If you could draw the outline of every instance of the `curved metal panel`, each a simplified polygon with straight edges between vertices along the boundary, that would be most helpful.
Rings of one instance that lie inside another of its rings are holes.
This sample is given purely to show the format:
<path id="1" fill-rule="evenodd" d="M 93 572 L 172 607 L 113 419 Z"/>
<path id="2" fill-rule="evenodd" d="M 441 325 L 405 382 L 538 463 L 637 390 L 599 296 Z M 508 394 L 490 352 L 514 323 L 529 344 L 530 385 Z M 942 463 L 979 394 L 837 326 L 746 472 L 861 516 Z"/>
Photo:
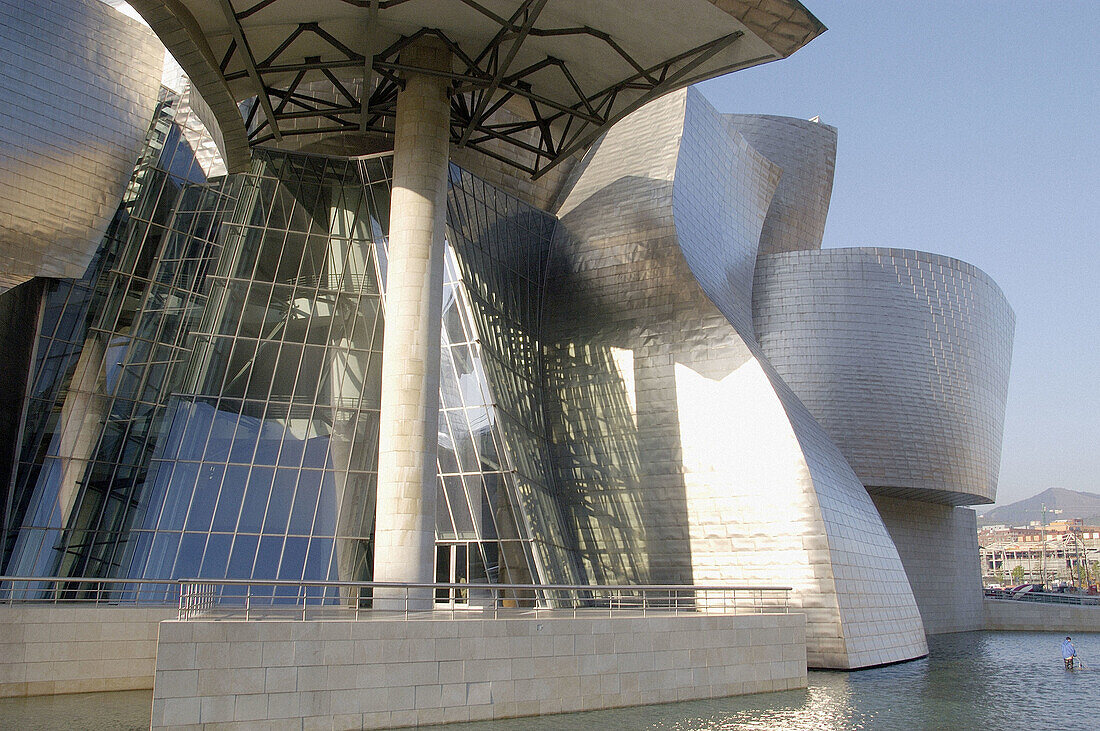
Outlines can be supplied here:
<path id="1" fill-rule="evenodd" d="M 216 143 L 230 173 L 246 172 L 250 161 L 250 150 L 245 126 L 236 102 L 221 73 L 218 63 L 195 19 L 180 0 L 128 0 L 129 4 L 138 12 L 158 36 L 187 75 L 201 100 L 192 100 L 192 106 Z"/>
<path id="2" fill-rule="evenodd" d="M 780 169 L 747 144 L 742 134 L 731 130 L 698 91 L 687 90 L 687 105 L 673 190 L 676 230 L 681 242 L 691 242 L 691 246 L 682 246 L 685 258 L 701 288 L 738 331 L 752 334 L 751 293 L 761 231 L 767 220 L 765 215 L 780 183 Z"/>
<path id="3" fill-rule="evenodd" d="M 770 361 L 838 446 L 870 492 L 955 505 L 993 502 L 995 498 L 1015 318 L 1001 290 L 987 275 L 969 264 L 947 257 L 915 251 L 879 248 L 856 248 L 784 253 L 763 257 L 758 262 L 753 307 L 757 338 Z"/>
<path id="4" fill-rule="evenodd" d="M 785 251 L 820 249 L 832 192 L 837 142 L 837 128 L 817 122 L 787 117 L 765 115 L 728 114 L 723 116 L 746 140 L 750 145 L 770 161 L 782 168 L 782 177 L 769 207 L 760 238 L 760 255 Z"/>
<path id="5" fill-rule="evenodd" d="M 774 371 L 754 341 L 743 311 L 750 295 L 742 270 L 756 260 L 756 242 L 775 186 L 774 169 L 749 148 L 700 95 L 690 92 L 668 96 L 617 124 L 582 163 L 560 213 L 565 235 L 552 263 L 547 296 L 547 343 L 555 343 L 564 413 L 555 442 L 570 447 L 563 474 L 572 474 L 576 499 L 613 508 L 610 535 L 591 562 L 633 555 L 632 577 L 655 582 L 783 582 L 796 587 L 796 602 L 806 614 L 809 664 L 816 666 L 854 668 L 917 657 L 927 652 L 921 620 L 900 558 L 868 494 L 831 440 Z"/>
<path id="6" fill-rule="evenodd" d="M 163 51 L 155 36 L 141 24 L 96 0 L 61 0 L 49 3 L 29 3 L 18 0 L 0 0 L 0 83 L 4 101 L 0 109 L 0 289 L 6 289 L 36 276 L 79 277 L 84 273 L 115 212 L 138 155 L 157 100 Z"/>

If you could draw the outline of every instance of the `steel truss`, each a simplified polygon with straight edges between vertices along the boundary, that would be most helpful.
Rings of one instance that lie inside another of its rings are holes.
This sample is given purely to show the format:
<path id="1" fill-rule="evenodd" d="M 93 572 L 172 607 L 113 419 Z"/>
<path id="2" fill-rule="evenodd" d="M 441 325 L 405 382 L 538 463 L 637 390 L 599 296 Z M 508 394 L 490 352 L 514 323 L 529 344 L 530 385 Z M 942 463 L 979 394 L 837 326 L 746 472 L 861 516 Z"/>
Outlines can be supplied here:
<path id="1" fill-rule="evenodd" d="M 227 83 L 248 78 L 256 94 L 244 113 L 251 146 L 290 136 L 354 131 L 392 135 L 397 95 L 404 85 L 403 75 L 414 72 L 446 77 L 451 83 L 451 139 L 456 146 L 470 148 L 538 178 L 592 142 L 616 121 L 670 90 L 773 58 L 768 55 L 700 73 L 701 66 L 741 38 L 743 31 L 725 34 L 647 68 L 621 48 L 609 34 L 590 26 L 543 28 L 535 24 L 547 0 L 524 0 L 510 17 L 501 17 L 475 0 L 460 0 L 500 27 L 490 41 L 474 56 L 438 29 L 422 29 L 369 56 L 357 53 L 315 22 L 300 23 L 266 58 L 255 59 L 241 21 L 282 0 L 259 0 L 240 12 L 234 10 L 229 0 L 220 0 L 233 36 L 219 67 Z M 599 40 L 628 64 L 634 72 L 614 84 L 597 90 L 583 89 L 563 60 L 550 56 L 522 68 L 512 69 L 513 61 L 527 37 L 583 36 Z M 401 64 L 400 51 L 424 35 L 439 38 L 452 53 L 459 71 L 444 72 Z M 530 76 L 547 70 L 560 74 L 576 96 L 575 100 L 561 102 L 533 92 Z M 301 61 L 285 58 L 293 42 L 307 33 L 323 40 L 335 57 L 310 56 Z M 410 0 L 340 0 L 346 4 L 368 9 L 368 23 L 376 23 L 379 13 Z M 346 69 L 363 69 L 362 92 L 358 97 L 336 73 Z M 512 100 L 525 101 L 529 119 L 495 114 Z M 331 100 L 308 92 L 309 82 L 326 80 L 335 91 Z M 615 105 L 625 92 L 637 92 L 626 105 Z M 319 126 L 297 127 L 302 119 L 318 119 Z M 226 73 L 234 60 L 245 69 Z"/>

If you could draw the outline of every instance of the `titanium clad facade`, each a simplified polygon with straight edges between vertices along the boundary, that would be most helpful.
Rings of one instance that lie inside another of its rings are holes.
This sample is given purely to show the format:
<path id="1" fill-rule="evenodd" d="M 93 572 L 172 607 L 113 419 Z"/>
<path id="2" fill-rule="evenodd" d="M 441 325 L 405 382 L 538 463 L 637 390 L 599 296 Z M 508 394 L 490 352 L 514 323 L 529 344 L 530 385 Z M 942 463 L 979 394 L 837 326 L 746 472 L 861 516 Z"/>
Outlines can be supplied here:
<path id="1" fill-rule="evenodd" d="M 906 659 L 927 653 L 921 622 L 902 564 L 870 498 L 834 445 L 775 373 L 754 341 L 746 313 L 752 286 L 741 274 L 755 263 L 759 234 L 776 180 L 776 169 L 739 139 L 698 93 L 690 90 L 652 104 L 618 124 L 587 157 L 559 215 L 568 234 L 555 254 L 548 286 L 547 339 L 560 351 L 585 362 L 562 367 L 568 432 L 564 441 L 589 461 L 572 463 L 577 493 L 624 520 L 637 520 L 625 543 L 600 542 L 613 567 L 617 550 L 635 564 L 633 580 L 749 583 L 780 580 L 795 585 L 795 600 L 808 615 L 807 641 L 810 665 L 852 668 Z"/>
<path id="2" fill-rule="evenodd" d="M 157 102 L 163 47 L 149 29 L 97 0 L 53 0 L 49 2 L 0 1 L 0 90 L 4 102 L 0 109 L 0 292 L 36 276 L 79 278 L 85 272 L 112 219 L 142 147 L 142 139 Z"/>
<path id="3" fill-rule="evenodd" d="M 761 234 L 759 250 L 760 255 L 799 250 L 820 249 L 832 192 L 837 144 L 837 129 L 815 121 L 768 115 L 724 114 L 724 118 L 756 150 L 782 170 L 782 176 L 769 206 Z"/>
<path id="4" fill-rule="evenodd" d="M 983 271 L 949 257 L 908 250 L 861 248 L 778 254 L 759 259 L 754 294 L 754 320 L 760 345 L 779 373 L 833 439 L 870 492 L 955 505 L 994 502 L 999 464 L 1015 316 L 999 288 Z"/>

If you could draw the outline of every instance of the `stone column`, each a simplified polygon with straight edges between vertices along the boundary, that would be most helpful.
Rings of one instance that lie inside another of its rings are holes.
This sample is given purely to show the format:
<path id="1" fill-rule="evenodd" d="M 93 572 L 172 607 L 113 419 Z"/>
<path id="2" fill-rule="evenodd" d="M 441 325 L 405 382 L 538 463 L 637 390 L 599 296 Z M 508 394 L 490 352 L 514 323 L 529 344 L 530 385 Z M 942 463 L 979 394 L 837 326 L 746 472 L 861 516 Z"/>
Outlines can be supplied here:
<path id="1" fill-rule="evenodd" d="M 435 527 L 437 494 L 437 445 L 443 262 L 449 147 L 449 119 L 448 80 L 421 73 L 407 73 L 405 89 L 399 93 L 397 103 L 386 289 L 374 565 L 374 581 L 434 582 Z M 422 38 L 401 53 L 402 63 L 421 68 L 450 70 L 450 52 L 437 38 Z M 375 591 L 375 608 L 404 609 L 404 591 Z M 410 609 L 430 609 L 433 601 L 431 590 L 423 590 L 411 598 Z"/>

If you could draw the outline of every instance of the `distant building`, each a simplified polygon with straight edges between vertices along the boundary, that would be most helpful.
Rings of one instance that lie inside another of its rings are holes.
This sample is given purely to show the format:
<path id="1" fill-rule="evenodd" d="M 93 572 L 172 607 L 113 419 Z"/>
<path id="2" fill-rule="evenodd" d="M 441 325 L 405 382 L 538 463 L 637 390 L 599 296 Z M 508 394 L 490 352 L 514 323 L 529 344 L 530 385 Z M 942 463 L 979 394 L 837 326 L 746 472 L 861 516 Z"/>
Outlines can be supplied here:
<path id="1" fill-rule="evenodd" d="M 1079 587 L 1100 584 L 1100 526 L 1086 526 L 1081 519 L 1056 520 L 1044 527 L 1029 527 L 987 526 L 978 531 L 983 584 L 1007 584 L 1021 582 L 1050 583 L 1063 582 Z"/>

